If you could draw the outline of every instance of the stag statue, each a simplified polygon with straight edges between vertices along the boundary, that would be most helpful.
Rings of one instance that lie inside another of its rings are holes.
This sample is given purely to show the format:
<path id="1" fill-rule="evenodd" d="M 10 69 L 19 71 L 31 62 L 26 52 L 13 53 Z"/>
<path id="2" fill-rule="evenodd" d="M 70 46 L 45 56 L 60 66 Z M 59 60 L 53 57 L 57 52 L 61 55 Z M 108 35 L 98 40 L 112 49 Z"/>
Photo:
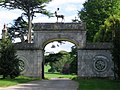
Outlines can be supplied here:
<path id="1" fill-rule="evenodd" d="M 61 18 L 62 19 L 61 23 L 64 19 L 64 15 L 57 15 L 57 11 L 55 11 L 55 16 L 57 17 L 57 21 L 58 23 L 58 18 Z M 59 10 L 59 8 L 56 9 Z"/>

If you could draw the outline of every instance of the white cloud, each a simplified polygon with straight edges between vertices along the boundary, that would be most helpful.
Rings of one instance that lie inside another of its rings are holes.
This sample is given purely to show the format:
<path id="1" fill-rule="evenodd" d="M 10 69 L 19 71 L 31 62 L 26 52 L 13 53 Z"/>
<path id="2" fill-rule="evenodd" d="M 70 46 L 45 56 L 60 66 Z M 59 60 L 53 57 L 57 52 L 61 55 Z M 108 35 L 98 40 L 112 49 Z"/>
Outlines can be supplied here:
<path id="1" fill-rule="evenodd" d="M 44 17 L 36 17 L 35 19 L 34 17 L 33 23 L 45 22 L 43 23 L 47 22 L 51 22 L 55 23 L 57 21 L 56 17 L 50 17 L 52 18 Z M 72 19 L 75 19 L 76 15 L 75 13 L 74 15 L 70 16 L 65 16 L 64 21 L 65 22 L 72 22 Z M 60 18 L 59 17 L 58 22 L 61 22 L 62 19 Z"/>
<path id="2" fill-rule="evenodd" d="M 0 31 L 3 29 L 3 25 L 6 24 L 12 23 L 14 19 L 15 19 L 20 16 L 21 16 L 22 11 L 18 10 L 7 10 L 3 8 L 1 9 L 0 10 Z M 1 33 L 2 32 L 0 32 L 0 33 Z"/>
<path id="3" fill-rule="evenodd" d="M 76 5 L 68 5 L 65 9 L 65 10 L 70 12 L 73 11 L 77 11 L 77 9 Z"/>
<path id="4" fill-rule="evenodd" d="M 72 18 L 73 19 L 77 16 L 75 15 L 71 15 L 73 16 L 69 16 L 65 17 L 65 22 L 72 22 Z"/>
<path id="5" fill-rule="evenodd" d="M 42 16 L 38 16 L 33 19 L 33 23 L 44 22 L 44 23 L 47 22 L 56 22 L 56 17 L 52 17 L 50 18 L 46 16 L 40 15 Z"/>
<path id="6" fill-rule="evenodd" d="M 72 3 L 80 3 L 81 4 L 85 2 L 87 0 L 52 0 L 54 1 L 50 2 L 48 6 L 50 7 L 53 6 L 51 7 L 55 6 L 54 7 L 65 4 Z"/>
<path id="7" fill-rule="evenodd" d="M 71 51 L 71 47 L 75 45 L 74 44 L 70 42 L 63 42 L 65 43 L 60 45 L 58 42 L 54 41 L 54 42 L 47 44 L 45 48 L 45 52 L 52 52 L 57 53 L 62 50 L 70 52 Z M 53 44 L 54 46 L 55 44 L 55 48 L 51 48 Z M 56 45 L 59 44 L 59 47 Z"/>
<path id="8" fill-rule="evenodd" d="M 1 19 L 3 19 L 4 21 L 4 19 L 9 21 L 15 19 L 17 19 L 15 18 L 21 16 L 22 12 L 23 11 L 17 10 L 9 10 L 3 9 L 0 11 L 0 15 Z"/>

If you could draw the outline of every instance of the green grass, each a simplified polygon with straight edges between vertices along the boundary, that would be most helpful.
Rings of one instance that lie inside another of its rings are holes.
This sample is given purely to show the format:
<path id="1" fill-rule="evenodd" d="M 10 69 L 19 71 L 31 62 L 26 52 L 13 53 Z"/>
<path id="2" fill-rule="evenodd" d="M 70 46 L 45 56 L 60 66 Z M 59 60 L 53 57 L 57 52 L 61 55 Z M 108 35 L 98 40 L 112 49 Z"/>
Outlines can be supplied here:
<path id="1" fill-rule="evenodd" d="M 44 72 L 48 72 L 48 71 L 50 68 L 50 66 L 48 65 L 44 65 Z"/>
<path id="2" fill-rule="evenodd" d="M 49 79 L 54 78 L 70 78 L 71 79 L 76 77 L 76 75 L 73 75 L 69 74 L 71 75 L 66 74 L 68 75 L 58 73 L 58 72 L 54 73 L 45 73 L 45 78 Z"/>
<path id="3" fill-rule="evenodd" d="M 20 76 L 14 79 L 0 79 L 0 87 L 6 87 L 16 85 L 21 83 L 25 83 L 30 81 L 39 80 L 41 79 L 37 78 L 31 78 Z"/>
<path id="4" fill-rule="evenodd" d="M 93 78 L 91 79 L 77 79 L 78 83 L 79 83 L 79 87 L 78 90 L 120 90 L 120 81 L 111 80 L 107 79 L 103 79 L 97 78 L 98 79 Z M 63 75 L 57 72 L 55 73 L 48 73 L 47 71 L 50 67 L 49 66 L 45 66 L 45 77 L 49 79 L 52 78 L 58 78 L 56 77 L 61 78 L 71 78 L 71 79 L 75 77 L 75 78 L 78 76 L 74 75 Z"/>
<path id="5" fill-rule="evenodd" d="M 79 79 L 78 82 L 79 82 L 79 86 L 78 90 L 120 90 L 120 81 L 111 80 L 105 79 Z"/>
<path id="6" fill-rule="evenodd" d="M 45 73 L 44 71 L 45 77 L 45 78 L 49 79 L 54 78 L 70 78 L 71 79 L 76 77 L 76 75 L 70 75 L 72 74 L 68 75 L 67 73 L 67 75 L 59 73 L 60 72 L 56 72 L 54 73 L 48 72 L 48 69 L 50 69 L 50 66 L 48 65 L 44 67 L 45 71 L 44 69 Z"/>

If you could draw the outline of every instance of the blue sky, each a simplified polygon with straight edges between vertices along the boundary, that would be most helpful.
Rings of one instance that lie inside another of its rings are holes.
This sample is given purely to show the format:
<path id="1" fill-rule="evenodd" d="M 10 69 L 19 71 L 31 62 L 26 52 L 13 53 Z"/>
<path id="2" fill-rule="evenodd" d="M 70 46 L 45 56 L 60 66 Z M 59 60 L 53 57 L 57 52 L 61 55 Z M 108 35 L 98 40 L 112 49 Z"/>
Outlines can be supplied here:
<path id="1" fill-rule="evenodd" d="M 78 10 L 82 10 L 80 9 L 84 6 L 81 5 L 87 0 L 52 0 L 52 2 L 51 2 L 47 5 L 46 9 L 53 13 L 57 10 L 58 7 L 59 9 L 58 14 L 64 15 L 65 17 L 65 22 L 72 22 L 72 18 L 73 20 L 76 16 L 77 17 Z M 13 20 L 20 16 L 22 16 L 20 15 L 24 12 L 20 10 L 9 10 L 2 8 L 0 8 L 0 35 L 1 33 L 2 28 L 3 30 L 3 25 L 6 24 L 7 26 L 11 24 L 9 23 L 13 23 Z M 39 14 L 38 15 L 37 13 L 35 18 L 34 16 L 33 23 L 44 22 L 44 23 L 47 22 L 56 22 L 56 17 L 48 18 L 47 16 Z M 68 46 L 64 46 L 65 48 Z M 61 21 L 61 19 L 58 20 Z M 69 46 L 70 48 L 70 45 Z"/>

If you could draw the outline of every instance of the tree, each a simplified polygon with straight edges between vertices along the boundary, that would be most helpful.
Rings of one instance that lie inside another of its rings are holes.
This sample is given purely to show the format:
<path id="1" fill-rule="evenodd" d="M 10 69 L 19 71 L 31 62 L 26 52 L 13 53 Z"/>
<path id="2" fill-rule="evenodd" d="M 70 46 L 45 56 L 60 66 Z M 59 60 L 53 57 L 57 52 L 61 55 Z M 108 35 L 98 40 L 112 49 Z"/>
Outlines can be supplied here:
<path id="1" fill-rule="evenodd" d="M 8 32 L 11 39 L 14 41 L 15 38 L 20 38 L 22 43 L 23 42 L 25 41 L 25 38 L 23 37 L 27 36 L 28 30 L 27 32 L 27 27 L 28 27 L 27 23 L 23 18 L 23 16 L 22 16 L 18 17 L 18 18 L 14 20 L 14 24 L 10 27 L 8 28 Z"/>
<path id="2" fill-rule="evenodd" d="M 112 49 L 112 56 L 113 56 L 113 59 L 112 59 L 114 63 L 114 69 L 113 70 L 115 74 L 115 79 L 119 79 L 120 80 L 120 29 L 119 29 L 119 31 L 115 31 L 115 36 L 113 40 L 113 49 Z M 120 26 L 120 24 L 119 25 Z M 120 28 L 120 27 L 119 28 Z"/>
<path id="3" fill-rule="evenodd" d="M 95 34 L 94 39 L 93 41 L 96 42 L 112 42 L 113 40 L 113 35 L 112 35 L 115 28 L 112 27 L 115 25 L 116 21 L 119 21 L 120 17 L 120 16 L 114 15 L 112 16 L 111 16 L 105 20 L 104 25 L 102 25 L 100 26 L 100 30 Z"/>
<path id="4" fill-rule="evenodd" d="M 58 58 L 60 59 L 53 64 L 53 65 L 56 69 L 57 71 L 64 74 L 68 74 L 69 72 L 69 66 L 71 62 L 72 62 L 71 57 L 69 53 L 70 52 L 62 51 L 58 52 L 63 55 L 60 57 L 62 58 Z"/>
<path id="5" fill-rule="evenodd" d="M 111 27 L 113 34 L 113 47 L 111 52 L 112 52 L 113 59 L 112 57 L 112 59 L 114 63 L 114 69 L 113 70 L 115 74 L 115 79 L 119 79 L 120 81 L 120 18 L 114 18 L 114 16 L 112 20 L 113 24 L 112 22 Z"/>
<path id="6" fill-rule="evenodd" d="M 59 60 L 62 56 L 64 54 L 60 53 L 50 53 L 50 54 L 45 56 L 45 63 L 53 62 L 54 64 L 55 61 L 59 61 Z"/>
<path id="7" fill-rule="evenodd" d="M 45 9 L 46 3 L 50 2 L 52 0 L 4 0 L 4 2 L 0 4 L 2 6 L 9 9 L 19 9 L 25 12 L 22 14 L 25 15 L 27 17 L 28 21 L 28 42 L 31 43 L 31 39 L 32 41 L 31 36 L 32 22 L 33 18 L 35 15 L 35 13 L 39 13 L 44 14 L 50 16 L 51 14 Z"/>
<path id="8" fill-rule="evenodd" d="M 120 0 L 88 0 L 83 4 L 84 8 L 80 11 L 79 12 L 78 14 L 80 18 L 83 22 L 86 22 L 87 34 L 87 41 L 92 42 L 93 42 L 94 35 L 100 30 L 100 26 L 104 24 L 104 22 L 106 19 L 107 18 L 112 14 L 116 12 L 113 11 L 115 11 L 117 4 L 117 2 Z"/>
<path id="9" fill-rule="evenodd" d="M 77 66 L 77 47 L 75 46 L 73 46 L 71 47 L 72 51 L 70 53 L 71 57 L 72 61 L 71 59 L 72 63 L 71 61 L 70 66 L 69 70 L 70 68 L 70 73 L 78 74 L 77 73 L 78 69 L 77 71 L 78 66 L 77 68 L 78 64 Z"/>
<path id="10" fill-rule="evenodd" d="M 61 51 L 57 53 L 47 55 L 46 57 L 45 55 L 45 63 L 50 63 L 48 64 L 52 67 L 49 69 L 49 72 L 55 72 L 56 71 L 64 74 L 68 74 L 72 73 L 77 74 L 77 62 L 76 47 L 74 46 L 73 45 L 72 50 L 71 52 Z"/>
<path id="11" fill-rule="evenodd" d="M 5 39 L 4 37 L 0 43 L 0 75 L 3 75 L 3 79 L 5 79 L 9 74 L 10 76 L 10 78 L 14 78 L 20 75 L 19 60 L 16 54 L 16 51 L 13 44 L 12 43 L 9 37 L 7 36 Z"/>
<path id="12" fill-rule="evenodd" d="M 103 29 L 101 29 L 102 31 L 101 32 L 103 33 L 103 36 L 101 36 L 102 34 L 98 33 L 98 37 L 96 34 L 96 40 L 99 41 L 97 40 L 101 41 L 105 41 L 103 42 L 107 41 L 111 42 L 113 46 L 112 47 L 111 51 L 112 57 L 113 63 L 114 61 L 114 66 L 113 70 L 115 74 L 114 73 L 115 79 L 120 79 L 120 17 L 118 16 L 112 15 L 114 16 L 109 16 L 111 17 L 107 18 L 103 26 Z"/>
<path id="13" fill-rule="evenodd" d="M 0 3 L 4 1 L 5 0 L 0 0 Z"/>
<path id="14" fill-rule="evenodd" d="M 60 60 L 60 59 L 63 55 L 62 53 L 58 53 L 54 54 L 56 53 L 51 54 L 53 53 L 50 54 L 45 56 L 45 64 L 50 63 L 48 64 L 52 67 L 49 69 L 49 72 L 55 72 L 55 67 L 53 65 L 55 62 Z"/>

